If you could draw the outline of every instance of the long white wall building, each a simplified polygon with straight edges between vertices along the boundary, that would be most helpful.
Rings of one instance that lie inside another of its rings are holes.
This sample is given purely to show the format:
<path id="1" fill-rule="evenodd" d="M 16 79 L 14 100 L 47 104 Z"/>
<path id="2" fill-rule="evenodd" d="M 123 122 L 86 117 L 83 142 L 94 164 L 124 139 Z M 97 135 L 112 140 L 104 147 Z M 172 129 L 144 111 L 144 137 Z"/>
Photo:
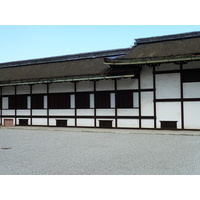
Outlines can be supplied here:
<path id="1" fill-rule="evenodd" d="M 118 128 L 139 128 L 162 129 L 200 129 L 200 32 L 188 33 L 150 38 L 137 39 L 135 45 L 130 49 L 122 49 L 48 58 L 14 62 L 0 64 L 0 125 L 5 126 L 24 125 L 35 126 L 89 127 Z"/>

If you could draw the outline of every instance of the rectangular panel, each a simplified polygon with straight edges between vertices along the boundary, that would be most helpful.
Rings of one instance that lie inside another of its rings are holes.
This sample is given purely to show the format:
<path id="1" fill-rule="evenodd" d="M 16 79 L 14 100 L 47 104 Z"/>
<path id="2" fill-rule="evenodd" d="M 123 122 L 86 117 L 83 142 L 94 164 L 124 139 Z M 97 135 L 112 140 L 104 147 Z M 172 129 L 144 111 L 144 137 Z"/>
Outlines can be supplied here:
<path id="1" fill-rule="evenodd" d="M 151 67 L 143 66 L 142 70 L 140 74 L 141 84 L 141 89 L 152 89 L 153 87 L 153 74 L 152 72 L 153 68 Z"/>
<path id="2" fill-rule="evenodd" d="M 77 109 L 77 116 L 94 116 L 94 109 Z"/>
<path id="3" fill-rule="evenodd" d="M 2 97 L 2 109 L 8 109 L 8 97 Z"/>
<path id="4" fill-rule="evenodd" d="M 70 83 L 70 82 L 68 83 L 54 83 L 49 85 L 49 93 L 59 93 L 70 92 L 74 92 L 74 83 Z"/>
<path id="5" fill-rule="evenodd" d="M 133 92 L 133 106 L 134 108 L 138 108 L 139 106 L 139 93 L 137 92 Z"/>
<path id="6" fill-rule="evenodd" d="M 117 115 L 120 116 L 139 116 L 139 109 L 117 109 Z"/>
<path id="7" fill-rule="evenodd" d="M 114 90 L 115 89 L 114 84 L 114 80 L 100 80 L 102 81 L 97 81 L 96 84 L 96 91 L 103 91 Z"/>
<path id="8" fill-rule="evenodd" d="M 110 106 L 111 108 L 115 108 L 115 93 L 111 93 L 110 96 Z"/>
<path id="9" fill-rule="evenodd" d="M 193 82 L 189 83 L 183 83 L 183 97 L 186 98 L 200 98 L 200 82 Z"/>
<path id="10" fill-rule="evenodd" d="M 156 96 L 158 99 L 171 98 L 180 98 L 180 75 L 179 73 L 175 73 L 173 74 L 157 74 L 156 77 Z"/>
<path id="11" fill-rule="evenodd" d="M 112 122 L 113 124 L 112 120 L 99 120 L 99 127 L 102 128 L 112 128 L 113 127 Z"/>
<path id="12" fill-rule="evenodd" d="M 32 125 L 43 125 L 47 126 L 47 118 L 32 118 Z"/>
<path id="13" fill-rule="evenodd" d="M 70 95 L 70 108 L 75 108 L 75 95 Z"/>
<path id="14" fill-rule="evenodd" d="M 94 94 L 90 94 L 90 108 L 94 108 Z"/>
<path id="15" fill-rule="evenodd" d="M 153 116 L 154 114 L 154 109 L 153 96 L 153 92 L 142 92 L 141 95 L 141 115 L 144 116 Z"/>
<path id="16" fill-rule="evenodd" d="M 97 109 L 96 111 L 96 115 L 99 116 L 115 116 L 115 109 Z"/>
<path id="17" fill-rule="evenodd" d="M 94 91 L 94 83 L 91 81 L 80 81 L 82 82 L 77 82 L 77 89 L 76 87 L 77 91 L 78 92 L 81 91 L 79 92 L 86 91 Z"/>
<path id="18" fill-rule="evenodd" d="M 32 93 L 47 93 L 47 85 L 45 84 L 39 84 L 37 85 L 33 85 L 32 88 Z"/>
<path id="19" fill-rule="evenodd" d="M 118 127 L 123 128 L 139 128 L 139 119 L 117 119 Z"/>
<path id="20" fill-rule="evenodd" d="M 52 116 L 74 116 L 75 114 L 75 110 L 73 109 L 57 109 L 53 110 L 55 109 L 50 109 L 49 111 L 49 115 Z"/>
<path id="21" fill-rule="evenodd" d="M 2 95 L 14 95 L 15 93 L 15 87 L 14 86 L 10 86 L 8 87 L 2 87 Z"/>
<path id="22" fill-rule="evenodd" d="M 67 120 L 56 120 L 56 126 L 59 127 L 67 127 Z"/>
<path id="23" fill-rule="evenodd" d="M 123 79 L 117 80 L 117 90 L 125 90 L 138 89 L 138 79 L 134 79 L 126 78 L 128 79 Z"/>
<path id="24" fill-rule="evenodd" d="M 141 127 L 144 128 L 154 128 L 154 120 L 148 119 L 142 119 L 141 122 Z"/>
<path id="25" fill-rule="evenodd" d="M 89 119 L 78 119 L 77 117 L 77 126 L 93 127 L 94 127 L 94 119 L 93 118 Z"/>
<path id="26" fill-rule="evenodd" d="M 30 94 L 30 86 L 28 85 L 24 85 L 26 86 L 17 86 L 17 88 L 16 93 L 19 94 Z"/>

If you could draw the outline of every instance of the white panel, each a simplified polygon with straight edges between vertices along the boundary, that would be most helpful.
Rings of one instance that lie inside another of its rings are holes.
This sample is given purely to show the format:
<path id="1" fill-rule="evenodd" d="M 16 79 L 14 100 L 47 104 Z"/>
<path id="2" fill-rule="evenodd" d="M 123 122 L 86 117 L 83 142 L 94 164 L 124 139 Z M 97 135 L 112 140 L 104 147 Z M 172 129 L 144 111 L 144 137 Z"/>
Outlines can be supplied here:
<path id="1" fill-rule="evenodd" d="M 110 96 L 110 102 L 111 100 L 110 104 L 111 108 L 115 108 L 115 93 L 111 93 Z"/>
<path id="2" fill-rule="evenodd" d="M 139 109 L 117 109 L 117 115 L 120 116 L 139 116 Z"/>
<path id="3" fill-rule="evenodd" d="M 32 93 L 47 93 L 47 85 L 45 84 L 39 84 L 37 85 L 33 85 L 32 88 Z"/>
<path id="4" fill-rule="evenodd" d="M 32 125 L 47 125 L 47 118 L 32 118 Z"/>
<path id="5" fill-rule="evenodd" d="M 153 116 L 154 114 L 154 109 L 153 96 L 153 92 L 142 92 L 141 95 L 141 115 L 144 116 Z"/>
<path id="6" fill-rule="evenodd" d="M 2 110 L 2 115 L 15 115 L 15 110 Z"/>
<path id="7" fill-rule="evenodd" d="M 2 97 L 2 109 L 8 109 L 8 97 Z"/>
<path id="8" fill-rule="evenodd" d="M 187 129 L 200 129 L 200 102 L 184 102 L 184 128 Z"/>
<path id="9" fill-rule="evenodd" d="M 77 119 L 77 126 L 89 126 L 94 127 L 94 119 L 90 118 L 92 119 Z"/>
<path id="10" fill-rule="evenodd" d="M 29 95 L 27 98 L 27 108 L 30 109 L 31 107 L 31 97 Z"/>
<path id="11" fill-rule="evenodd" d="M 94 109 L 77 109 L 77 115 L 82 116 L 94 116 Z"/>
<path id="12" fill-rule="evenodd" d="M 48 102 L 46 94 L 44 97 L 44 109 L 47 109 L 48 107 Z"/>
<path id="13" fill-rule="evenodd" d="M 74 92 L 74 83 L 69 82 L 67 83 L 54 83 L 49 85 L 49 92 L 52 93 L 59 93 L 70 92 Z"/>
<path id="14" fill-rule="evenodd" d="M 122 127 L 133 128 L 139 128 L 139 120 L 137 119 L 118 119 L 118 127 Z"/>
<path id="15" fill-rule="evenodd" d="M 17 92 L 15 93 L 20 94 L 30 94 L 30 86 L 26 85 L 27 86 L 17 86 Z"/>
<path id="16" fill-rule="evenodd" d="M 94 108 L 94 94 L 90 94 L 90 108 Z"/>
<path id="17" fill-rule="evenodd" d="M 3 87 L 2 90 L 2 95 L 14 95 L 15 93 L 15 87 L 14 86 L 11 86 L 7 87 Z"/>
<path id="18" fill-rule="evenodd" d="M 127 78 L 129 79 L 123 79 L 117 80 L 117 90 L 125 90 L 134 89 L 138 89 L 138 79 L 133 79 Z"/>
<path id="19" fill-rule="evenodd" d="M 152 90 L 153 86 L 153 74 L 152 72 L 153 68 L 151 67 L 144 66 L 146 67 L 143 67 L 140 75 L 141 79 L 141 89 L 151 88 Z"/>
<path id="20" fill-rule="evenodd" d="M 135 108 L 139 107 L 139 93 L 137 92 L 133 92 L 133 107 Z"/>
<path id="21" fill-rule="evenodd" d="M 51 109 L 49 111 L 49 115 L 58 116 L 74 116 L 75 114 L 75 110 L 73 109 L 53 109 L 55 110 Z"/>
<path id="22" fill-rule="evenodd" d="M 45 110 L 39 109 L 41 110 L 37 109 L 33 109 L 32 111 L 32 115 L 47 115 L 47 110 Z"/>
<path id="23" fill-rule="evenodd" d="M 115 109 L 96 109 L 96 115 L 99 116 L 115 116 Z"/>
<path id="24" fill-rule="evenodd" d="M 82 82 L 78 82 L 77 85 L 77 91 L 94 91 L 94 83 L 91 81 L 80 81 Z"/>
<path id="25" fill-rule="evenodd" d="M 102 81 L 97 81 L 96 84 L 96 91 L 101 91 L 114 90 L 115 89 L 114 84 L 114 80 L 100 80 Z"/>
<path id="26" fill-rule="evenodd" d="M 191 62 L 186 63 L 188 64 L 183 64 L 183 69 L 193 69 L 200 68 L 200 61 L 195 61 Z"/>
<path id="27" fill-rule="evenodd" d="M 70 95 L 70 108 L 75 108 L 75 95 Z"/>
<path id="28" fill-rule="evenodd" d="M 16 110 L 18 116 L 19 115 L 30 115 L 30 110 Z"/>
<path id="29" fill-rule="evenodd" d="M 154 128 L 154 120 L 146 119 L 142 119 L 141 122 L 141 127 L 144 128 Z"/>
<path id="30" fill-rule="evenodd" d="M 176 73 L 174 74 L 157 74 L 156 77 L 156 96 L 158 99 L 163 98 L 180 98 L 180 74 Z"/>
<path id="31" fill-rule="evenodd" d="M 183 97 L 186 98 L 200 98 L 200 82 L 193 82 L 189 83 L 183 83 Z"/>
<path id="32" fill-rule="evenodd" d="M 97 117 L 96 122 L 96 126 L 99 127 L 99 121 L 101 120 L 105 120 L 112 121 L 112 127 L 115 127 L 115 119 L 110 119 L 106 118 L 98 119 Z"/>
<path id="33" fill-rule="evenodd" d="M 156 103 L 157 119 L 157 128 L 160 128 L 160 121 L 178 121 L 177 124 L 177 128 L 181 128 L 181 103 L 177 102 L 158 102 L 160 103 Z"/>
<path id="34" fill-rule="evenodd" d="M 160 71 L 175 70 L 180 70 L 180 65 L 175 64 L 171 63 L 166 63 L 168 64 L 162 64 L 158 66 L 157 65 L 155 69 L 156 71 Z"/>

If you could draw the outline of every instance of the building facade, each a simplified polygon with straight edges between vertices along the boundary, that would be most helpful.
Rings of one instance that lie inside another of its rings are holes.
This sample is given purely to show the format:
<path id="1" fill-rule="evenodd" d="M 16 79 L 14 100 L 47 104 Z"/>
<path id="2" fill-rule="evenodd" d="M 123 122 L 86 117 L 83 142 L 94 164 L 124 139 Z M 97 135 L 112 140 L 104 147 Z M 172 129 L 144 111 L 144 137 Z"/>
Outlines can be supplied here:
<path id="1" fill-rule="evenodd" d="M 64 56 L 7 63 L 0 64 L 0 123 L 4 126 L 18 125 L 41 126 L 84 127 L 121 128 L 182 129 L 200 129 L 200 32 L 189 33 L 149 38 L 137 39 L 135 45 L 129 49 L 122 49 Z"/>

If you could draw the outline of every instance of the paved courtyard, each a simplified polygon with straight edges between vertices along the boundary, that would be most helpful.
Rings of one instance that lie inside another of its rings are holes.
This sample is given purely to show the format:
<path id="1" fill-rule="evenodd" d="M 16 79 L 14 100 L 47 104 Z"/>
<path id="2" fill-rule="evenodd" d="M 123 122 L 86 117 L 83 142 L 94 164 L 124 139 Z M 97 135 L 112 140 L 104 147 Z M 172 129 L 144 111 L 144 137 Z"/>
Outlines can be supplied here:
<path id="1" fill-rule="evenodd" d="M 156 131 L 126 130 L 108 131 L 91 129 L 37 128 L 21 128 L 19 127 L 14 129 L 6 128 L 0 128 L 0 175 L 10 175 L 57 175 L 146 175 L 188 175 L 200 175 L 200 132 L 183 132 L 179 131 L 175 132 Z"/>

